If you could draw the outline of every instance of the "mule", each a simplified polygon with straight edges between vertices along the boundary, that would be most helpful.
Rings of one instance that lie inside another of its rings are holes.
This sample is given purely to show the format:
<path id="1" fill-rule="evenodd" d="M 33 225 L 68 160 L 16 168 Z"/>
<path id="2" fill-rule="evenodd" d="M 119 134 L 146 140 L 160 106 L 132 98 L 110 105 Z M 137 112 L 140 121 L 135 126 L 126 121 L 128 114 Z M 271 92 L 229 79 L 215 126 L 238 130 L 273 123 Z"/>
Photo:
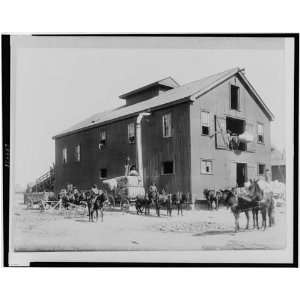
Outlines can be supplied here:
<path id="1" fill-rule="evenodd" d="M 146 200 L 145 198 L 147 197 L 144 198 L 138 197 L 135 202 L 135 206 L 137 214 L 140 215 L 138 214 L 143 214 L 144 208 L 145 210 L 146 202 L 145 204 Z M 145 213 L 146 215 L 146 212 Z"/>
<path id="2" fill-rule="evenodd" d="M 157 191 L 149 191 L 148 195 L 149 199 L 152 202 L 150 203 L 154 203 L 156 212 L 156 214 L 159 218 L 160 217 L 161 201 L 161 200 Z"/>
<path id="3" fill-rule="evenodd" d="M 93 222 L 93 206 L 95 201 L 95 197 L 92 197 L 91 193 L 88 190 L 85 195 L 85 199 L 87 204 L 88 212 L 89 222 Z"/>
<path id="4" fill-rule="evenodd" d="M 274 204 L 273 193 L 269 191 L 264 192 L 260 187 L 258 183 L 258 180 L 252 180 L 254 181 L 250 181 L 250 185 L 248 189 L 249 195 L 252 199 L 256 199 L 259 203 L 258 207 L 255 207 L 252 212 L 253 214 L 253 227 L 259 229 L 258 218 L 258 212 L 261 211 L 262 219 L 262 228 L 265 230 L 267 226 L 267 215 L 269 220 L 269 224 L 270 228 L 275 222 L 274 215 L 275 202 Z"/>
<path id="5" fill-rule="evenodd" d="M 167 194 L 166 197 L 166 205 L 167 215 L 171 217 L 172 215 L 173 198 L 173 195 L 171 194 Z"/>
<path id="6" fill-rule="evenodd" d="M 208 209 L 209 210 L 213 210 L 216 206 L 216 199 L 215 192 L 214 190 L 204 189 L 203 193 L 207 201 Z"/>
<path id="7" fill-rule="evenodd" d="M 175 196 L 176 205 L 177 209 L 177 215 L 179 215 L 183 216 L 183 210 L 182 206 L 185 198 L 186 196 L 183 194 L 179 192 L 177 192 Z"/>
<path id="8" fill-rule="evenodd" d="M 235 220 L 235 232 L 238 232 L 240 229 L 239 223 L 239 219 L 240 213 L 244 212 L 246 216 L 247 221 L 246 225 L 246 229 L 249 229 L 249 211 L 254 209 L 258 205 L 258 201 L 249 201 L 243 198 L 239 197 L 235 195 L 233 190 L 224 190 L 223 193 L 223 198 L 226 206 L 230 208 L 234 216 Z"/>
<path id="9" fill-rule="evenodd" d="M 94 203 L 92 213 L 91 211 L 92 219 L 93 221 L 93 215 L 96 214 L 96 221 L 98 221 L 99 211 L 100 211 L 101 218 L 101 222 L 103 222 L 103 218 L 104 204 L 108 199 L 106 193 L 101 193 L 100 195 L 96 196 Z"/>

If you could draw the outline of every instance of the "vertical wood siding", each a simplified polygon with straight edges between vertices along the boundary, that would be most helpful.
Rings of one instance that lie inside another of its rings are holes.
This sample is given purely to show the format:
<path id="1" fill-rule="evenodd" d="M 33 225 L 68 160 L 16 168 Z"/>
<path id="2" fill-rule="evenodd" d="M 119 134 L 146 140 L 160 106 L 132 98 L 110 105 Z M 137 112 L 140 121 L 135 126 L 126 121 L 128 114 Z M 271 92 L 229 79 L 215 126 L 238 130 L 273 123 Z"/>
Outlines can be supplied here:
<path id="1" fill-rule="evenodd" d="M 130 157 L 131 163 L 137 164 L 136 157 L 136 143 L 132 144 L 128 144 L 128 124 L 136 121 L 136 117 L 132 117 L 127 119 L 59 138 L 55 142 L 55 161 L 56 169 L 55 190 L 56 192 L 65 187 L 67 183 L 71 183 L 80 189 L 88 189 L 94 184 L 100 184 L 99 170 L 106 167 L 108 178 L 124 175 L 125 170 L 124 167 L 126 158 Z M 160 189 L 167 187 L 169 191 L 174 192 L 179 190 L 185 192 L 190 191 L 190 149 L 189 126 L 189 103 L 181 104 L 162 110 L 153 111 L 150 117 L 144 118 L 142 122 L 142 134 L 144 177 L 145 186 L 148 187 L 151 181 L 155 181 Z M 169 138 L 162 138 L 162 115 L 167 112 L 171 112 L 172 116 L 173 136 Z M 171 175 L 161 175 L 161 171 L 162 161 L 174 160 L 175 168 L 175 174 Z M 106 131 L 106 144 L 100 151 L 98 146 L 100 141 L 100 131 Z M 80 162 L 76 162 L 74 156 L 75 146 L 80 144 L 81 150 L 81 158 Z M 62 149 L 66 146 L 68 153 L 68 163 L 63 165 L 62 158 Z"/>

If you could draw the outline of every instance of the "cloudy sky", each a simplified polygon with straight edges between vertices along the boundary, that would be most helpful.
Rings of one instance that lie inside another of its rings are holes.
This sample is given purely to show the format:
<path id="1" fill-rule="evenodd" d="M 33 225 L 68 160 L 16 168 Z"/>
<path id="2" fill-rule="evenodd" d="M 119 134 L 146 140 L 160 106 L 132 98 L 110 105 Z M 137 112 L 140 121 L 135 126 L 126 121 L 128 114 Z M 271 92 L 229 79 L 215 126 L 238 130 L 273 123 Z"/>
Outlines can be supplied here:
<path id="1" fill-rule="evenodd" d="M 15 182 L 23 185 L 34 180 L 49 169 L 54 160 L 54 143 L 52 136 L 97 112 L 113 108 L 123 104 L 118 96 L 133 89 L 168 76 L 172 76 L 180 85 L 237 66 L 245 68 L 246 75 L 275 116 L 271 129 L 272 144 L 280 149 L 284 148 L 285 108 L 284 104 L 285 86 L 285 56 L 283 39 L 207 38 L 156 38 L 140 39 L 126 38 L 122 39 L 97 37 L 86 38 L 48 38 L 16 37 L 12 44 L 13 71 L 15 116 L 15 147 L 14 151 L 15 173 Z"/>

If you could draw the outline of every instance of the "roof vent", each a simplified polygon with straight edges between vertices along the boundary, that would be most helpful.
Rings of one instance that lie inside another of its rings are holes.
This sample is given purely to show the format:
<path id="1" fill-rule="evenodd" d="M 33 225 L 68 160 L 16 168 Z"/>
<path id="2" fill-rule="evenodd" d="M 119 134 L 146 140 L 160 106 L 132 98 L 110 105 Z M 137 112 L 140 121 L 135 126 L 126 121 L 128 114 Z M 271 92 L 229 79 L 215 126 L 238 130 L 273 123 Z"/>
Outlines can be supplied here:
<path id="1" fill-rule="evenodd" d="M 126 100 L 126 105 L 130 105 L 150 99 L 157 96 L 162 93 L 174 88 L 179 87 L 179 85 L 172 77 L 168 77 L 166 78 L 149 84 L 139 88 L 131 91 L 120 96 L 119 97 Z"/>

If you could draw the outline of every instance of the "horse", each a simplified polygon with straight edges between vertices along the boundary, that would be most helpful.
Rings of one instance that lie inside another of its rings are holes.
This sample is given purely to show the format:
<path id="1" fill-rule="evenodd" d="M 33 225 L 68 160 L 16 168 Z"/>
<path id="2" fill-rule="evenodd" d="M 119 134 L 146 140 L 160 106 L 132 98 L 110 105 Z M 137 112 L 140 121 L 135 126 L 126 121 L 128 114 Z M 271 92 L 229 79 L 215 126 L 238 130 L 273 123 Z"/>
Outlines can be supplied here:
<path id="1" fill-rule="evenodd" d="M 274 206 L 274 202 L 271 193 L 264 193 L 262 189 L 259 187 L 258 180 L 250 180 L 250 186 L 248 187 L 247 196 L 239 196 L 235 195 L 234 190 L 223 190 L 223 197 L 227 206 L 231 208 L 235 218 L 235 231 L 237 232 L 239 229 L 239 216 L 241 212 L 245 212 L 247 220 L 247 224 L 246 229 L 250 228 L 249 227 L 249 211 L 252 210 L 253 220 L 253 228 L 259 229 L 258 214 L 260 210 L 262 217 L 262 227 L 265 231 L 266 227 L 266 219 L 267 213 L 269 218 L 269 226 L 273 225 L 274 219 L 273 214 Z"/>
<path id="2" fill-rule="evenodd" d="M 88 190 L 85 194 L 85 199 L 87 203 L 88 210 L 89 222 L 93 222 L 93 207 L 95 200 L 94 196 L 93 198 L 90 192 Z"/>
<path id="3" fill-rule="evenodd" d="M 101 195 L 93 195 L 89 192 L 87 192 L 86 195 L 86 197 L 88 209 L 89 222 L 94 222 L 94 214 L 96 214 L 96 221 L 98 221 L 99 212 L 100 210 L 101 218 L 102 223 L 103 221 L 103 214 L 104 202 L 107 201 L 107 195 L 104 193 L 99 194 Z"/>
<path id="4" fill-rule="evenodd" d="M 183 215 L 182 205 L 184 201 L 185 199 L 186 201 L 186 197 L 185 194 L 183 194 L 179 192 L 177 192 L 174 198 L 175 198 L 177 210 L 177 214 L 178 216 L 181 212 L 181 215 Z"/>
<path id="5" fill-rule="evenodd" d="M 266 228 L 266 209 L 265 205 L 261 202 L 263 198 L 263 192 L 260 188 L 256 181 L 252 180 L 250 180 L 250 185 L 248 188 L 248 194 L 252 201 L 254 201 L 256 205 L 254 206 L 252 210 L 253 222 L 253 228 L 256 229 L 254 228 L 260 229 L 259 225 L 258 218 L 259 211 L 261 211 L 262 219 L 262 227 Z"/>
<path id="6" fill-rule="evenodd" d="M 215 195 L 216 206 L 216 210 L 218 210 L 220 205 L 220 201 L 221 203 L 223 199 L 222 191 L 220 190 L 218 190 Z"/>
<path id="7" fill-rule="evenodd" d="M 103 222 L 103 217 L 104 203 L 108 200 L 107 195 L 107 194 L 103 192 L 99 195 L 97 195 L 95 200 L 92 212 L 92 221 L 93 219 L 93 214 L 96 213 L 96 221 L 98 221 L 98 213 L 100 210 L 101 218 L 101 222 Z"/>
<path id="8" fill-rule="evenodd" d="M 172 215 L 172 211 L 173 199 L 173 195 L 171 194 L 166 194 L 166 203 L 167 215 L 171 217 Z"/>
<path id="9" fill-rule="evenodd" d="M 262 217 L 262 226 L 264 230 L 266 229 L 267 225 L 267 216 L 268 214 L 269 224 L 270 228 L 275 222 L 274 215 L 275 202 L 274 204 L 273 193 L 270 191 L 264 190 L 258 185 L 259 180 L 252 180 L 254 181 L 250 181 L 250 185 L 248 189 L 250 197 L 254 198 L 255 197 L 259 202 L 259 206 L 254 208 L 253 211 L 253 217 L 254 229 L 256 226 L 258 230 L 259 229 L 258 218 L 258 212 L 261 211 Z"/>
<path id="10" fill-rule="evenodd" d="M 160 216 L 161 200 L 157 191 L 150 191 L 149 190 L 148 197 L 152 204 L 153 202 L 155 205 L 156 213 L 159 218 Z"/>
<path id="11" fill-rule="evenodd" d="M 230 207 L 235 219 L 235 232 L 238 232 L 240 229 L 239 223 L 239 219 L 240 213 L 244 212 L 246 216 L 247 220 L 246 229 L 249 229 L 249 211 L 255 209 L 258 205 L 258 201 L 254 200 L 255 201 L 249 200 L 251 201 L 244 199 L 246 198 L 239 197 L 234 194 L 234 189 L 232 190 L 223 190 L 223 197 L 225 202 L 225 206 Z M 254 216 L 253 219 L 254 221 Z"/>
<path id="12" fill-rule="evenodd" d="M 138 196 L 135 202 L 135 206 L 136 208 L 137 214 L 143 214 L 143 211 L 145 215 L 150 215 L 150 209 L 152 202 L 148 195 L 143 196 L 145 197 L 140 197 Z"/>
<path id="13" fill-rule="evenodd" d="M 214 190 L 204 189 L 203 193 L 207 201 L 208 206 L 208 210 L 213 210 L 214 207 L 216 207 L 215 202 L 216 204 L 216 200 L 215 191 Z"/>
<path id="14" fill-rule="evenodd" d="M 145 198 L 147 197 L 143 198 L 138 197 L 135 202 L 135 206 L 137 214 L 140 215 L 138 214 L 143 214 L 143 210 L 146 206 L 146 200 Z M 145 210 L 145 214 L 146 216 L 146 212 Z"/>

